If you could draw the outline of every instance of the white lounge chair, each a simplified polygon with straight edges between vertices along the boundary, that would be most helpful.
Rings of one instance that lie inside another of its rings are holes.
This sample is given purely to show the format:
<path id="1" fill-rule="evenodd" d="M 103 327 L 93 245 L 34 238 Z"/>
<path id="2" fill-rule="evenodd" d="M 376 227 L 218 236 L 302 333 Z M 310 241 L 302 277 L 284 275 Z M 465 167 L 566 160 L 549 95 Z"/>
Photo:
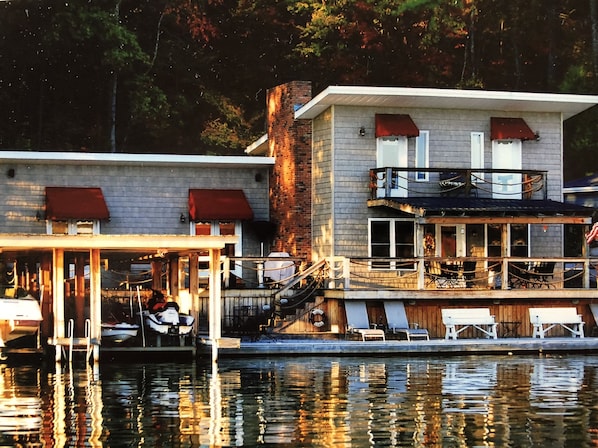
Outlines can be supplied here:
<path id="1" fill-rule="evenodd" d="M 384 305 L 388 326 L 388 330 L 393 333 L 396 334 L 402 333 L 406 335 L 406 339 L 409 341 L 416 338 L 429 340 L 429 334 L 427 329 L 420 329 L 417 324 L 409 325 L 403 301 L 384 301 Z"/>
<path id="2" fill-rule="evenodd" d="M 371 329 L 367 312 L 367 309 L 365 301 L 355 300 L 345 300 L 344 304 L 347 320 L 347 333 L 356 333 L 361 335 L 363 341 L 370 339 L 380 339 L 385 340 L 385 332 L 381 329 Z"/>

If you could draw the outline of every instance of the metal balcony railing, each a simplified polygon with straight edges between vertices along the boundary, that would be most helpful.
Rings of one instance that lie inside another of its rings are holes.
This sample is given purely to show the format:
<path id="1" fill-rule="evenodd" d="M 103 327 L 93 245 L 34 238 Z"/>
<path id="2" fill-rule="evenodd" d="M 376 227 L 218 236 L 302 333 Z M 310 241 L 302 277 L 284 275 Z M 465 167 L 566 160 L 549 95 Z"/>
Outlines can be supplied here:
<path id="1" fill-rule="evenodd" d="M 427 168 L 385 167 L 370 169 L 370 176 L 369 187 L 371 199 L 382 198 L 427 196 L 454 195 L 484 197 L 496 197 L 518 199 L 547 199 L 547 171 L 531 170 L 496 169 Z"/>

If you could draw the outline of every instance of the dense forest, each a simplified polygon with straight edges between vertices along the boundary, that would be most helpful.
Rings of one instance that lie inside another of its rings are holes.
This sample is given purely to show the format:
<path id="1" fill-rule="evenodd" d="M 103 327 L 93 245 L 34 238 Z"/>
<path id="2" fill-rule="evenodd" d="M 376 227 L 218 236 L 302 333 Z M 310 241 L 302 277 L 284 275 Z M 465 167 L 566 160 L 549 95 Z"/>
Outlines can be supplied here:
<path id="1" fill-rule="evenodd" d="M 425 87 L 579 93 L 598 93 L 598 0 L 225 0 L 3 0 L 0 9 L 0 149 L 123 152 L 163 152 L 197 154 L 242 154 L 243 148 L 264 131 L 265 90 L 289 80 L 311 80 L 315 93 L 331 84 Z M 567 123 L 566 177 L 578 177 L 598 168 L 598 112 L 594 109 Z"/>

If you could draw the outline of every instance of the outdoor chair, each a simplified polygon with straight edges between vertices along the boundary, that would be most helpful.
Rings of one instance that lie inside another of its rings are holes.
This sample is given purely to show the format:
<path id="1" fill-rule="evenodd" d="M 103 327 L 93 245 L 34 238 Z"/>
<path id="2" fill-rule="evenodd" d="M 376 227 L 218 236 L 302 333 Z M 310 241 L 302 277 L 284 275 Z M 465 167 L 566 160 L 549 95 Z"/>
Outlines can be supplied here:
<path id="1" fill-rule="evenodd" d="M 420 329 L 417 323 L 409 325 L 403 301 L 397 301 L 384 301 L 384 305 L 387 322 L 387 330 L 395 334 L 404 334 L 409 342 L 410 341 L 415 338 L 417 338 L 429 340 L 429 334 L 427 329 Z"/>
<path id="2" fill-rule="evenodd" d="M 509 263 L 509 283 L 511 287 L 515 289 L 520 288 L 527 288 L 530 283 L 530 273 L 528 267 L 526 263 L 518 262 Z"/>
<path id="3" fill-rule="evenodd" d="M 361 334 L 362 340 L 378 338 L 385 340 L 385 334 L 383 330 L 379 329 L 372 329 L 370 324 L 365 301 L 359 300 L 346 300 L 344 302 L 347 321 L 347 334 Z"/>
<path id="4" fill-rule="evenodd" d="M 475 286 L 475 281 L 477 261 L 464 261 L 463 264 L 463 276 L 466 282 L 466 287 L 471 288 Z"/>
<path id="5" fill-rule="evenodd" d="M 548 288 L 553 287 L 557 288 L 554 284 L 550 283 L 554 277 L 554 270 L 556 262 L 541 262 L 536 268 L 533 275 L 534 287 L 542 288 L 544 285 Z"/>

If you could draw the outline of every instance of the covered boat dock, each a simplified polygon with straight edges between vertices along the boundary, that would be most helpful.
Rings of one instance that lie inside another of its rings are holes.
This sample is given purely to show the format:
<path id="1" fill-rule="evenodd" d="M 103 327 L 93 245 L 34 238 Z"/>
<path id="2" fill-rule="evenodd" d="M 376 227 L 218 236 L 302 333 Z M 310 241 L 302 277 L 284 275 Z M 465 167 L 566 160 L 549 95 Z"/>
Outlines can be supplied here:
<path id="1" fill-rule="evenodd" d="M 56 361 L 61 362 L 64 346 L 87 351 L 87 357 L 97 363 L 100 359 L 101 327 L 101 301 L 102 295 L 101 272 L 102 261 L 110 254 L 142 254 L 149 258 L 153 255 L 158 255 L 163 260 L 165 256 L 174 265 L 169 268 L 172 274 L 173 291 L 177 293 L 178 266 L 176 262 L 180 256 L 197 257 L 199 251 L 209 252 L 209 307 L 210 337 L 216 340 L 220 338 L 220 333 L 221 309 L 221 252 L 226 244 L 235 244 L 239 237 L 233 236 L 132 235 L 65 235 L 12 234 L 0 236 L 0 248 L 4 253 L 27 254 L 39 260 L 41 268 L 39 283 L 44 286 L 44 300 L 50 307 L 42 307 L 43 317 L 46 322 L 47 334 L 43 334 L 49 346 L 54 346 Z M 67 334 L 69 326 L 65 318 L 65 253 L 76 253 L 82 261 L 80 266 L 76 267 L 76 284 L 83 284 L 82 289 L 88 288 L 89 300 L 89 316 L 81 312 L 83 305 L 77 304 L 80 308 L 77 313 L 79 334 Z M 194 315 L 198 309 L 199 291 L 198 270 L 191 269 L 189 274 L 191 302 L 188 306 L 190 314 Z M 85 334 L 82 338 L 81 329 L 85 325 Z M 82 266 L 89 266 L 89 272 L 85 272 Z M 88 278 L 88 286 L 84 285 Z"/>

